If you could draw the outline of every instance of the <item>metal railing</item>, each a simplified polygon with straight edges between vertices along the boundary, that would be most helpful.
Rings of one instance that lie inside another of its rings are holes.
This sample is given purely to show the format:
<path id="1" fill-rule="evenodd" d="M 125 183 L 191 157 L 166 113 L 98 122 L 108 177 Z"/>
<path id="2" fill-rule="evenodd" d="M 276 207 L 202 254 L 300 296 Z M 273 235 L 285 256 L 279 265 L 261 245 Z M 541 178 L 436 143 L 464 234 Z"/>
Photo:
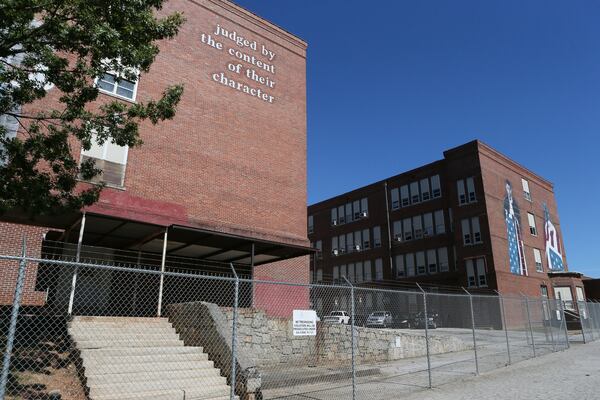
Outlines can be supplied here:
<path id="1" fill-rule="evenodd" d="M 13 276 L 9 289 L 15 294 L 3 308 L 0 323 L 3 351 L 0 399 L 50 396 L 53 391 L 73 399 L 182 398 L 255 398 L 272 399 L 297 396 L 323 398 L 365 398 L 396 399 L 406 392 L 438 387 L 463 375 L 474 375 L 549 353 L 569 348 L 564 308 L 560 300 L 465 293 L 436 293 L 423 290 L 405 290 L 359 287 L 344 278 L 345 284 L 331 285 L 254 280 L 237 276 L 234 265 L 230 277 L 204 273 L 200 270 L 189 273 L 132 265 L 101 264 L 31 257 L 23 250 L 22 255 L 0 256 L 1 276 Z M 600 304 L 582 303 L 582 330 L 587 341 L 600 338 Z M 22 292 L 37 288 L 48 290 L 45 306 L 28 307 Z M 78 277 L 73 291 L 72 282 L 76 271 Z"/>

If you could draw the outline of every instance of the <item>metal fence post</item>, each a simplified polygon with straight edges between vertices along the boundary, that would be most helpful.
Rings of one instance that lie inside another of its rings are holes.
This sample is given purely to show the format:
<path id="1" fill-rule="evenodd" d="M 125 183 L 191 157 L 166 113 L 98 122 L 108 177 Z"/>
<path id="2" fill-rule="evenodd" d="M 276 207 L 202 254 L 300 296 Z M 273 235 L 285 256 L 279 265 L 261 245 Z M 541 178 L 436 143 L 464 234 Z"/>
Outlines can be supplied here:
<path id="1" fill-rule="evenodd" d="M 350 281 L 343 275 L 343 279 L 350 285 L 351 289 L 351 314 L 350 318 L 351 324 L 351 347 L 352 381 L 352 399 L 354 400 L 356 397 L 356 385 L 355 381 L 356 376 L 355 371 L 355 315 L 354 292 L 354 287 Z"/>
<path id="2" fill-rule="evenodd" d="M 535 342 L 533 334 L 532 322 L 531 320 L 530 313 L 529 304 L 527 296 L 524 296 L 525 300 L 527 314 L 532 344 L 533 355 L 534 359 L 536 357 Z"/>
<path id="3" fill-rule="evenodd" d="M 427 360 L 428 376 L 428 380 L 429 388 L 432 389 L 432 376 L 430 356 L 429 331 L 428 333 L 428 321 L 427 304 L 426 293 L 423 289 L 419 284 L 415 282 L 417 286 L 421 291 L 423 295 L 424 314 L 425 322 L 425 329 L 426 351 Z"/>
<path id="4" fill-rule="evenodd" d="M 68 310 L 68 315 L 71 315 L 73 309 L 76 286 L 78 274 L 78 265 L 76 265 L 73 274 L 72 279 L 71 290 L 69 299 Z M 83 237 L 86 221 L 86 214 L 84 211 L 83 213 L 80 225 L 80 232 L 79 232 L 77 248 L 76 253 L 76 260 L 75 258 L 76 263 L 80 263 L 80 257 Z"/>
<path id="5" fill-rule="evenodd" d="M 473 304 L 472 295 L 463 287 L 462 289 L 466 292 L 469 297 L 470 307 L 471 316 L 472 328 L 473 341 L 474 347 L 475 363 L 476 371 L 476 375 L 479 375 L 479 367 L 478 362 L 477 345 L 475 327 L 474 311 Z"/>
<path id="6" fill-rule="evenodd" d="M 26 272 L 26 240 L 23 236 L 22 256 L 19 262 L 19 267 L 18 274 L 13 301 L 11 316 L 5 351 L 3 359 L 2 370 L 0 381 L 0 399 L 4 400 L 7 386 L 11 359 L 16 331 L 16 329 L 22 293 L 24 285 Z"/>
<path id="7" fill-rule="evenodd" d="M 239 278 L 232 263 L 229 263 L 235 279 L 234 284 L 234 302 L 233 306 L 232 327 L 232 341 L 231 350 L 232 354 L 231 367 L 230 390 L 230 400 L 235 400 L 235 388 L 237 383 L 236 378 L 236 367 L 237 359 L 236 354 L 237 348 L 236 344 L 237 330 L 237 316 L 238 312 L 239 290 Z"/>
<path id="8" fill-rule="evenodd" d="M 508 360 L 508 364 L 511 365 L 512 363 L 511 357 L 509 340 L 508 329 L 506 321 L 505 307 L 503 298 L 497 290 L 495 292 L 497 293 L 499 300 L 501 308 L 502 321 L 504 328 L 506 340 L 507 352 Z"/>
<path id="9" fill-rule="evenodd" d="M 558 298 L 559 306 L 560 304 L 560 309 L 562 321 L 564 323 L 564 327 L 567 350 L 568 349 L 570 348 L 570 343 L 569 339 L 567 323 L 565 313 L 564 305 L 562 300 Z"/>
<path id="10" fill-rule="evenodd" d="M 583 318 L 582 317 L 581 308 L 578 301 L 577 303 L 576 301 L 577 306 L 577 310 L 579 315 L 579 319 L 582 335 L 583 343 L 586 344 L 587 342 L 584 326 Z"/>
<path id="11" fill-rule="evenodd" d="M 163 239 L 163 246 L 161 262 L 161 271 L 159 285 L 158 303 L 157 308 L 157 316 L 161 318 L 162 312 L 162 305 L 164 285 L 164 274 L 166 266 L 166 255 L 168 239 L 168 227 L 165 231 Z"/>

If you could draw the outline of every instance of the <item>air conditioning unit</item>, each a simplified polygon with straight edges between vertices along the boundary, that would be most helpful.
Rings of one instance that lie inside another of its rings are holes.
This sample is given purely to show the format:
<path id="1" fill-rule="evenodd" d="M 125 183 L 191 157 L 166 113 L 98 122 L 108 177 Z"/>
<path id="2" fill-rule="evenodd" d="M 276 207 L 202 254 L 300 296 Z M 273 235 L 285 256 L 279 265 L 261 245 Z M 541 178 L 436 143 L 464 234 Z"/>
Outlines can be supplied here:
<path id="1" fill-rule="evenodd" d="M 360 251 L 361 248 L 360 245 L 354 245 L 353 248 L 355 251 Z"/>
<path id="2" fill-rule="evenodd" d="M 335 220 L 332 220 L 331 224 L 333 225 L 331 226 L 337 226 L 338 222 L 337 223 L 337 219 L 333 219 Z"/>
<path id="3" fill-rule="evenodd" d="M 365 211 L 361 211 L 363 212 L 360 212 L 359 216 L 362 218 L 368 217 L 367 216 L 367 212 Z"/>
<path id="4" fill-rule="evenodd" d="M 402 240 L 402 235 L 400 234 L 398 234 L 394 236 L 394 240 L 398 242 L 401 242 Z"/>
<path id="5" fill-rule="evenodd" d="M 333 249 L 332 251 L 332 255 L 334 256 L 338 256 L 339 252 L 338 249 Z"/>

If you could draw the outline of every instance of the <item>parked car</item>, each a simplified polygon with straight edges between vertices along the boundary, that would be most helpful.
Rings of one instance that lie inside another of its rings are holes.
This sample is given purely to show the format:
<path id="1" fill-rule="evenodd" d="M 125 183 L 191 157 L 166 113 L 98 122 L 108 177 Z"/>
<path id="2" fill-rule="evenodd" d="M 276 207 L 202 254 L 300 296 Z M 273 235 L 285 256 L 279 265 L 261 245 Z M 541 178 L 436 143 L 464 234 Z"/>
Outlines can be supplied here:
<path id="1" fill-rule="evenodd" d="M 386 311 L 378 311 L 371 313 L 367 319 L 366 326 L 369 327 L 381 327 L 385 328 L 389 327 L 393 325 L 393 319 L 391 313 Z"/>
<path id="2" fill-rule="evenodd" d="M 323 322 L 327 323 L 338 324 L 349 324 L 350 321 L 350 317 L 348 313 L 344 311 L 332 311 L 329 315 L 324 317 Z"/>
<path id="3" fill-rule="evenodd" d="M 401 315 L 400 315 L 396 318 L 394 318 L 394 327 L 407 329 L 411 328 L 412 323 L 412 319 L 410 315 L 408 314 L 403 314 Z"/>
<path id="4" fill-rule="evenodd" d="M 425 316 L 423 312 L 419 312 L 414 315 L 410 324 L 411 328 L 420 329 L 425 329 Z M 427 322 L 427 329 L 436 329 L 439 321 L 439 317 L 437 313 L 428 313 Z"/>

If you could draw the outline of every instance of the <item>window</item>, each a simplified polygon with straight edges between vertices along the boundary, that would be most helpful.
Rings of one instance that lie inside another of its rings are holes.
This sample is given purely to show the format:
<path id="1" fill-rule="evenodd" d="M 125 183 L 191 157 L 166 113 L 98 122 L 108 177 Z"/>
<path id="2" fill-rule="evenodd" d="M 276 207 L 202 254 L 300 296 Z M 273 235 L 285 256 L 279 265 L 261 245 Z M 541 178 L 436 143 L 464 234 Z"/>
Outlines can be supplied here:
<path id="1" fill-rule="evenodd" d="M 361 262 L 357 262 L 356 265 L 356 269 L 355 274 L 356 278 L 356 282 L 360 283 L 363 282 L 364 278 L 363 277 L 363 263 Z"/>
<path id="2" fill-rule="evenodd" d="M 315 248 L 317 249 L 316 257 L 319 259 L 322 259 L 322 240 L 317 240 L 315 244 Z"/>
<path id="3" fill-rule="evenodd" d="M 338 217 L 338 223 L 340 224 L 344 224 L 346 220 L 345 217 L 345 207 L 346 206 L 342 205 L 338 207 L 338 213 L 337 211 Z"/>
<path id="4" fill-rule="evenodd" d="M 402 241 L 402 220 L 398 220 L 393 222 L 393 234 L 394 240 L 398 241 Z"/>
<path id="5" fill-rule="evenodd" d="M 461 222 L 462 231 L 463 239 L 463 244 L 466 245 L 472 245 L 473 243 L 469 219 L 463 219 Z"/>
<path id="6" fill-rule="evenodd" d="M 350 263 L 347 267 L 348 269 L 347 273 L 348 273 L 347 277 L 349 281 L 353 282 L 355 277 L 355 265 L 354 263 Z"/>
<path id="7" fill-rule="evenodd" d="M 480 258 L 470 259 L 466 259 L 467 281 L 468 287 L 487 287 L 487 280 L 485 268 L 485 258 L 481 257 Z"/>
<path id="8" fill-rule="evenodd" d="M 420 251 L 416 253 L 416 265 L 417 273 L 418 275 L 422 275 L 426 274 L 426 273 L 425 252 L 421 251 Z"/>
<path id="9" fill-rule="evenodd" d="M 354 246 L 353 235 L 353 234 L 354 233 L 350 232 L 346 234 L 346 252 L 350 253 L 356 250 Z"/>
<path id="10" fill-rule="evenodd" d="M 429 178 L 425 178 L 420 180 L 420 188 L 422 201 L 426 201 L 430 200 L 431 196 L 429 182 Z"/>
<path id="11" fill-rule="evenodd" d="M 81 154 L 81 162 L 93 159 L 96 167 L 102 170 L 101 174 L 93 178 L 92 182 L 104 182 L 109 185 L 123 187 L 128 153 L 128 146 L 119 146 L 108 140 L 101 144 L 97 142 L 95 133 L 92 137 L 92 143 L 89 150 L 82 149 Z"/>
<path id="12" fill-rule="evenodd" d="M 435 175 L 431 177 L 431 182 L 432 196 L 433 198 L 437 198 L 441 196 L 440 181 L 439 175 Z"/>
<path id="13" fill-rule="evenodd" d="M 346 246 L 346 236 L 344 235 L 340 235 L 339 238 L 339 250 L 340 254 L 341 254 L 345 253 L 347 249 Z"/>
<path id="14" fill-rule="evenodd" d="M 135 101 L 138 83 L 137 78 L 135 81 L 127 79 L 123 75 L 118 75 L 113 71 L 109 71 L 101 77 L 97 78 L 96 85 L 100 91 L 106 93 L 130 100 Z"/>
<path id="15" fill-rule="evenodd" d="M 541 252 L 539 249 L 535 248 L 533 250 L 535 262 L 536 270 L 538 272 L 543 272 L 543 266 Z"/>
<path id="16" fill-rule="evenodd" d="M 376 274 L 375 278 L 378 282 L 379 281 L 383 280 L 383 265 L 382 260 L 383 259 L 379 258 L 375 260 L 375 264 Z"/>
<path id="17" fill-rule="evenodd" d="M 352 203 L 347 203 L 345 206 L 345 222 L 348 223 L 352 222 L 353 220 Z"/>
<path id="18" fill-rule="evenodd" d="M 582 287 L 576 286 L 576 297 L 577 301 L 584 302 L 585 300 L 584 291 Z"/>
<path id="19" fill-rule="evenodd" d="M 421 198 L 419 192 L 419 183 L 417 182 L 413 182 L 410 184 L 411 204 L 414 204 L 419 203 Z"/>
<path id="20" fill-rule="evenodd" d="M 476 197 L 474 179 L 473 177 L 470 177 L 466 179 L 467 190 L 468 194 L 468 199 L 469 203 L 475 202 L 477 201 Z"/>
<path id="21" fill-rule="evenodd" d="M 436 234 L 443 234 L 447 231 L 445 231 L 445 226 L 444 215 L 443 210 L 438 210 L 434 213 L 434 217 L 436 228 Z"/>
<path id="22" fill-rule="evenodd" d="M 368 215 L 368 198 L 362 198 L 360 202 L 361 217 L 367 217 Z"/>
<path id="23" fill-rule="evenodd" d="M 431 275 L 437 272 L 436 249 L 429 249 L 431 250 L 427 250 L 427 259 L 428 271 Z"/>
<path id="24" fill-rule="evenodd" d="M 336 226 L 338 223 L 338 211 L 337 207 L 335 207 L 331 209 L 331 224 L 332 226 Z"/>
<path id="25" fill-rule="evenodd" d="M 392 210 L 396 210 L 400 208 L 399 193 L 399 192 L 398 188 L 394 188 L 392 189 L 391 190 L 391 208 Z"/>
<path id="26" fill-rule="evenodd" d="M 333 276 L 334 282 L 337 282 L 339 279 L 339 266 L 334 266 L 333 269 Z"/>
<path id="27" fill-rule="evenodd" d="M 395 256 L 396 270 L 396 276 L 399 277 L 404 277 L 405 275 L 404 255 L 397 255 Z"/>
<path id="28" fill-rule="evenodd" d="M 407 218 L 403 220 L 403 237 L 404 241 L 408 241 L 412 240 L 413 236 L 412 235 L 412 218 Z"/>
<path id="29" fill-rule="evenodd" d="M 457 189 L 459 205 L 463 205 L 468 203 L 468 199 L 467 198 L 464 184 L 464 180 L 458 180 L 457 183 Z"/>
<path id="30" fill-rule="evenodd" d="M 541 296 L 545 298 L 548 298 L 548 287 L 546 285 L 542 285 L 541 288 Z"/>
<path id="31" fill-rule="evenodd" d="M 441 247 L 443 248 L 438 248 L 438 259 L 439 271 L 441 272 L 445 272 L 449 271 L 448 252 L 446 247 Z"/>
<path id="32" fill-rule="evenodd" d="M 355 200 L 353 203 L 353 220 L 358 220 L 361 218 L 360 201 L 361 200 Z"/>
<path id="33" fill-rule="evenodd" d="M 405 207 L 409 205 L 410 204 L 409 189 L 408 185 L 404 185 L 400 187 L 400 195 L 402 207 Z"/>
<path id="34" fill-rule="evenodd" d="M 482 239 L 480 225 L 479 217 L 475 217 L 471 218 L 472 231 L 473 235 L 473 243 L 476 244 L 482 243 Z"/>
<path id="35" fill-rule="evenodd" d="M 340 266 L 340 277 L 343 282 L 344 278 L 343 280 L 344 276 L 345 278 L 349 277 L 347 275 L 347 267 L 345 264 Z"/>
<path id="36" fill-rule="evenodd" d="M 364 262 L 364 273 L 365 281 L 369 282 L 370 281 L 372 280 L 372 271 L 371 262 L 372 261 L 368 260 Z"/>
<path id="37" fill-rule="evenodd" d="M 382 243 L 381 242 L 381 230 L 380 226 L 377 226 L 373 228 L 373 244 L 375 248 L 380 247 L 381 247 Z"/>
<path id="38" fill-rule="evenodd" d="M 323 271 L 322 269 L 318 269 L 317 272 L 316 281 L 318 282 L 322 282 L 323 280 Z"/>
<path id="39" fill-rule="evenodd" d="M 409 276 L 413 276 L 415 275 L 415 271 L 414 254 L 409 252 L 406 256 L 405 264 L 406 266 L 406 275 Z"/>
<path id="40" fill-rule="evenodd" d="M 532 213 L 528 213 L 528 219 L 530 230 L 531 235 L 536 236 L 537 236 L 537 230 L 535 221 L 535 217 Z"/>
<path id="41" fill-rule="evenodd" d="M 311 215 L 309 216 L 308 217 L 308 232 L 309 234 L 314 232 L 314 219 L 312 215 Z"/>
<path id="42" fill-rule="evenodd" d="M 356 251 L 358 251 L 362 250 L 362 231 L 359 230 L 359 231 L 354 232 L 354 247 Z"/>
<path id="43" fill-rule="evenodd" d="M 421 215 L 418 215 L 413 217 L 412 221 L 414 233 L 414 237 L 415 239 L 419 239 L 423 238 L 423 232 Z"/>
<path id="44" fill-rule="evenodd" d="M 530 192 L 529 185 L 528 181 L 522 178 L 521 180 L 522 182 L 522 186 L 524 194 L 524 198 L 529 201 L 533 201 L 532 200 Z"/>
<path id="45" fill-rule="evenodd" d="M 4 127 L 5 131 L 5 139 L 11 140 L 16 137 L 19 126 L 18 120 L 14 117 L 3 113 L 0 117 L 0 126 Z M 4 157 L 0 157 L 0 165 L 2 165 L 7 161 Z"/>
<path id="46" fill-rule="evenodd" d="M 366 249 L 364 250 L 370 249 L 371 243 L 370 245 L 370 240 L 369 229 L 364 229 L 362 232 L 363 249 Z"/>
<path id="47" fill-rule="evenodd" d="M 427 213 L 423 215 L 424 228 L 423 226 L 423 235 L 424 237 L 433 236 L 434 234 L 433 214 L 431 213 Z"/>

